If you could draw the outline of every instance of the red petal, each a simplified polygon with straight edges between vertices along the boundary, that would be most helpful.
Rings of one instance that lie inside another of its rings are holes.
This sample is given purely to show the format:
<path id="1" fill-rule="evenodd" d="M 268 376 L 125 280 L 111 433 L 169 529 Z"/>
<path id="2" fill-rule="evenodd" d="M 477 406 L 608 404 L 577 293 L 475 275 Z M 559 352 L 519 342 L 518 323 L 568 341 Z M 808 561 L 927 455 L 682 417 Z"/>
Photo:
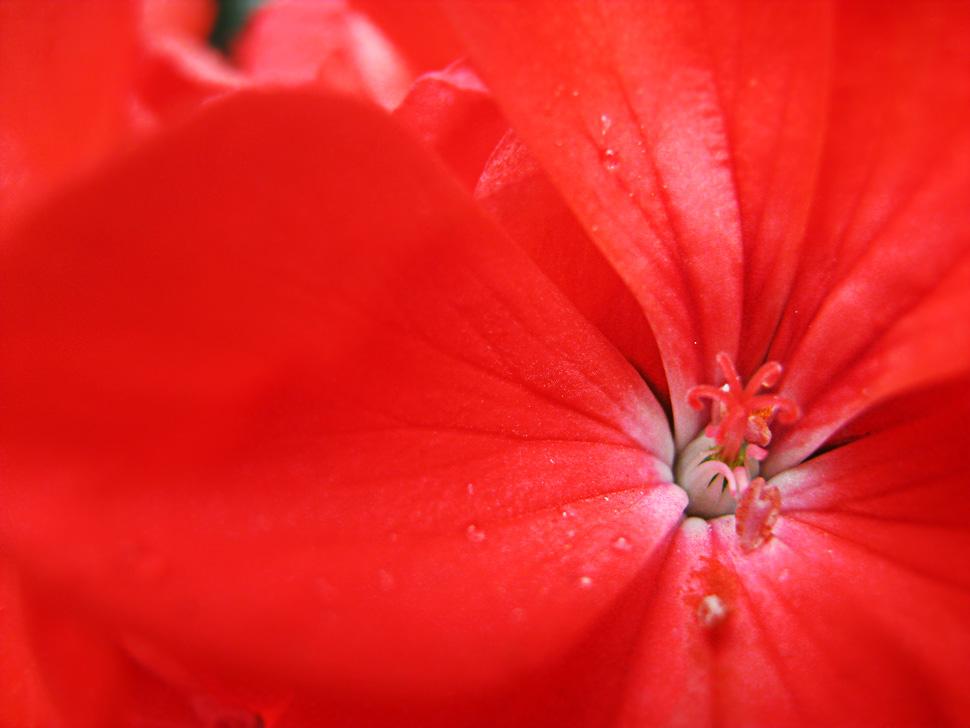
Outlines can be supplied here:
<path id="1" fill-rule="evenodd" d="M 508 133 L 492 155 L 476 190 L 476 197 L 484 207 L 529 254 L 536 263 L 557 285 L 589 320 L 594 323 L 641 373 L 664 404 L 669 407 L 669 393 L 656 340 L 638 302 L 583 229 L 556 189 L 513 133 Z"/>
<path id="2" fill-rule="evenodd" d="M 143 32 L 149 35 L 174 35 L 204 41 L 212 31 L 217 15 L 216 0 L 140 0 L 141 27 Z"/>
<path id="3" fill-rule="evenodd" d="M 689 518 L 676 538 L 658 580 L 657 596 L 648 607 L 632 661 L 618 725 L 710 724 L 732 726 L 769 725 L 963 725 L 970 714 L 965 686 L 970 675 L 970 638 L 965 627 L 970 616 L 969 577 L 964 565 L 970 561 L 970 493 L 967 489 L 964 455 L 970 448 L 970 433 L 964 425 L 969 402 L 964 398 L 934 403 L 925 415 L 822 455 L 770 481 L 783 492 L 783 513 L 768 544 L 749 552 L 740 547 L 731 516 L 706 523 Z M 698 603 L 707 594 L 717 595 L 729 611 L 722 623 L 706 628 L 698 621 Z"/>
<path id="4" fill-rule="evenodd" d="M 2 543 L 52 589 L 69 589 L 111 624 L 144 633 L 189 661 L 277 679 L 444 690 L 508 678 L 563 652 L 598 618 L 664 541 L 686 505 L 683 492 L 668 483 L 672 449 L 666 418 L 635 371 L 406 135 L 381 114 L 348 101 L 296 94 L 242 93 L 207 107 L 198 117 L 37 218 L 3 249 L 4 322 L 0 357 L 5 455 Z"/>
<path id="5" fill-rule="evenodd" d="M 243 88 L 247 81 L 226 63 L 218 53 L 194 39 L 173 35 L 149 35 L 144 38 L 137 86 L 135 90 L 139 110 L 145 117 L 138 120 L 150 128 L 159 122 L 172 122 L 192 112 L 203 103 L 218 96 Z"/>
<path id="6" fill-rule="evenodd" d="M 790 281 L 805 214 L 805 194 L 811 184 L 822 115 L 817 107 L 824 77 L 825 14 L 820 6 L 731 3 L 674 3 L 466 3 L 454 15 L 515 127 L 642 305 L 657 337 L 671 389 L 678 441 L 682 444 L 697 432 L 702 416 L 686 407 L 685 392 L 692 385 L 715 380 L 714 355 L 722 349 L 733 356 L 740 350 L 743 302 L 745 324 L 743 362 L 760 363 Z M 742 302 L 742 275 L 751 297 Z"/>
<path id="7" fill-rule="evenodd" d="M 0 725 L 10 727 L 19 726 L 28 727 L 52 725 L 57 721 L 57 711 L 42 674 L 28 633 L 27 618 L 19 575 L 7 561 L 0 561 L 0 654 L 4 655 L 0 663 Z"/>
<path id="8" fill-rule="evenodd" d="M 708 594 L 718 593 L 728 602 L 732 600 L 733 582 L 724 578 L 725 572 L 713 558 L 709 523 L 695 518 L 687 520 L 678 533 L 665 561 L 658 579 L 654 599 L 647 607 L 629 664 L 624 695 L 618 704 L 616 726 L 675 725 L 717 725 L 720 716 L 714 697 L 720 675 L 712 656 L 712 647 L 719 632 L 710 634 L 699 626 L 697 614 L 700 601 Z"/>
<path id="9" fill-rule="evenodd" d="M 831 114 L 817 192 L 807 233 L 808 241 L 795 286 L 770 356 L 789 363 L 784 393 L 795 398 L 808 414 L 773 469 L 798 461 L 821 443 L 830 432 L 874 402 L 967 370 L 968 334 L 965 325 L 968 287 L 965 281 L 970 232 L 965 200 L 970 199 L 970 86 L 958 69 L 970 66 L 970 7 L 963 3 L 890 3 L 875 10 L 867 3 L 842 4 L 836 35 Z"/>
<path id="10" fill-rule="evenodd" d="M 469 190 L 474 190 L 486 163 L 508 126 L 489 93 L 475 73 L 466 64 L 458 63 L 442 72 L 426 74 L 416 81 L 393 115 L 440 156 Z"/>
<path id="11" fill-rule="evenodd" d="M 364 15 L 351 9 L 344 0 L 277 0 L 261 7 L 252 16 L 235 46 L 234 57 L 239 66 L 259 82 L 297 84 L 318 82 L 327 89 L 370 98 L 386 108 L 394 108 L 404 97 L 413 77 L 411 70 L 396 49 Z"/>
<path id="12" fill-rule="evenodd" d="M 0 172 L 0 199 L 3 227 L 8 227 L 13 219 L 55 187 L 87 169 L 113 147 L 127 131 L 128 98 L 135 71 L 136 15 L 130 3 L 121 1 L 108 3 L 86 0 L 65 3 L 58 0 L 6 0 L 0 3 L 0 25 L 3 29 L 3 39 L 0 43 L 0 84 L 4 96 L 0 109 L 0 140 L 3 146 L 3 163 Z"/>
<path id="13" fill-rule="evenodd" d="M 966 254 L 935 286 L 931 286 L 919 303 L 875 335 L 864 353 L 838 372 L 827 390 L 818 391 L 814 400 L 809 392 L 797 397 L 807 412 L 805 416 L 775 442 L 772 452 L 765 464 L 766 473 L 778 472 L 806 458 L 843 424 L 875 403 L 930 385 L 966 376 L 970 369 L 970 328 L 966 324 L 970 319 L 970 254 Z M 831 328 L 832 319 L 827 325 L 832 340 L 818 352 L 811 351 L 808 342 L 800 349 L 823 378 L 829 350 L 834 358 L 842 348 L 845 337 L 839 338 Z M 801 385 L 807 389 L 818 385 L 804 377 L 794 378 L 791 388 Z M 868 283 L 885 270 L 879 268 L 864 277 Z M 845 307 L 845 299 L 840 297 L 831 307 Z"/>
<path id="14" fill-rule="evenodd" d="M 762 571 L 749 592 L 762 601 L 765 618 L 782 618 L 771 630 L 782 637 L 778 654 L 790 653 L 799 666 L 789 683 L 813 698 L 804 701 L 816 711 L 816 724 L 964 724 L 970 713 L 965 686 L 970 678 L 970 638 L 965 627 L 970 616 L 969 576 L 964 565 L 970 561 L 970 496 L 966 486 L 965 454 L 970 448 L 970 433 L 964 424 L 970 401 L 964 398 L 927 404 L 927 414 L 826 453 L 772 480 L 782 491 L 785 516 L 775 533 L 791 563 Z M 831 691 L 841 685 L 837 674 L 855 674 L 854 684 L 833 697 Z"/>
<path id="15" fill-rule="evenodd" d="M 416 72 L 421 73 L 445 68 L 464 56 L 466 51 L 436 0 L 409 0 L 405 2 L 389 2 L 385 0 L 351 0 L 352 6 L 364 12 L 390 37 L 397 47 L 401 49 Z"/>

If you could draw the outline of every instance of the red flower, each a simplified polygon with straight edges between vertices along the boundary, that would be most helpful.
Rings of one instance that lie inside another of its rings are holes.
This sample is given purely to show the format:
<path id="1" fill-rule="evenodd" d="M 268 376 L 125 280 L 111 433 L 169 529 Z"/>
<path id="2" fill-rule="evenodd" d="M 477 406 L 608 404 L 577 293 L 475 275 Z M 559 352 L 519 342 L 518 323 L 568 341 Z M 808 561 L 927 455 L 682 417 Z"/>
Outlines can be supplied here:
<path id="1" fill-rule="evenodd" d="M 194 724 L 353 725 L 964 725 L 970 722 L 970 490 L 964 464 L 970 396 L 970 6 L 962 3 L 546 3 L 451 3 L 446 8 L 512 127 L 474 180 L 473 161 L 500 127 L 485 105 L 460 117 L 419 112 L 434 94 L 416 92 L 394 120 L 373 105 L 308 89 L 239 91 L 211 104 L 41 201 L 0 246 L 1 553 L 7 648 L 6 719 L 65 725 Z M 424 128 L 457 176 L 402 127 L 459 118 L 476 123 L 469 152 Z"/>

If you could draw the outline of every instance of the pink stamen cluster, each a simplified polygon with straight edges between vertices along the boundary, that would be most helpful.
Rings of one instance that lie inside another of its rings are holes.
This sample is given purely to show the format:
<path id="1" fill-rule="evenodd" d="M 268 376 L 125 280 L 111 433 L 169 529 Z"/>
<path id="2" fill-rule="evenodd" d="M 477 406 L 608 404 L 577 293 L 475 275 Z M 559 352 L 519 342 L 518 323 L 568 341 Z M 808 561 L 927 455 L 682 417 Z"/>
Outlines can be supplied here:
<path id="1" fill-rule="evenodd" d="M 775 416 L 781 422 L 792 422 L 800 417 L 800 411 L 795 401 L 779 395 L 758 393 L 763 389 L 770 389 L 776 385 L 782 373 L 782 366 L 775 361 L 764 363 L 744 387 L 730 357 L 723 351 L 715 357 L 726 381 L 725 389 L 702 384 L 694 387 L 687 392 L 688 403 L 698 411 L 705 406 L 703 399 L 711 400 L 711 422 L 704 433 L 718 445 L 718 451 L 715 457 L 730 469 L 744 466 L 747 456 L 761 461 L 767 454 L 764 449 L 771 441 L 770 425 Z"/>

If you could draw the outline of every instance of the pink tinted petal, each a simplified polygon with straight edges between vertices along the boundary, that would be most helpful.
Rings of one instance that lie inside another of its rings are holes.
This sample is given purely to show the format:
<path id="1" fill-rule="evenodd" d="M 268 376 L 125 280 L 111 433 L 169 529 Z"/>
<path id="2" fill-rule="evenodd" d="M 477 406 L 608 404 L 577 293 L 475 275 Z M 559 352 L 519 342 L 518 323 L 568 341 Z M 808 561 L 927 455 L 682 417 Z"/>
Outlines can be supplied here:
<path id="1" fill-rule="evenodd" d="M 549 179 L 515 135 L 509 132 L 492 155 L 475 192 L 476 197 L 484 207 L 528 253 L 537 264 L 559 287 L 588 319 L 595 324 L 641 373 L 665 406 L 669 406 L 669 394 L 657 344 L 641 307 L 629 290 L 589 237 Z"/>
<path id="2" fill-rule="evenodd" d="M 799 400 L 806 415 L 776 441 L 771 454 L 765 464 L 767 473 L 776 473 L 800 461 L 825 442 L 839 427 L 874 404 L 931 385 L 966 377 L 970 369 L 970 276 L 970 251 L 952 266 L 912 309 L 900 313 L 899 317 L 882 331 L 863 354 L 847 364 L 825 390 L 819 391 L 816 399 L 806 394 Z M 817 353 L 812 365 L 821 369 L 830 350 L 839 351 L 843 339 L 831 331 L 832 343 Z M 832 306 L 845 305 L 841 300 Z"/>
<path id="3" fill-rule="evenodd" d="M 566 652 L 605 611 L 667 539 L 685 506 L 685 494 L 669 482 L 672 444 L 665 416 L 636 372 L 401 129 L 369 107 L 310 93 L 242 93 L 207 106 L 199 115 L 37 217 L 3 248 L 2 396 L 6 471 L 0 532 L 4 546 L 53 591 L 68 593 L 111 625 L 156 641 L 201 669 L 289 681 L 440 691 L 504 680 Z M 630 551 L 614 548 L 621 535 L 632 545 Z"/>
<path id="4" fill-rule="evenodd" d="M 233 56 L 240 68 L 258 82 L 293 84 L 318 83 L 327 89 L 369 98 L 386 108 L 394 108 L 404 97 L 413 76 L 407 63 L 390 41 L 362 14 L 350 8 L 345 0 L 276 0 L 258 9 L 250 19 L 235 47 Z"/>
<path id="5" fill-rule="evenodd" d="M 470 192 L 474 190 L 487 160 L 508 128 L 507 124 L 487 90 L 472 69 L 464 63 L 458 63 L 443 71 L 426 74 L 416 81 L 401 104 L 394 112 L 394 116 L 440 156 Z"/>
<path id="6" fill-rule="evenodd" d="M 143 33 L 151 35 L 174 35 L 204 41 L 212 31 L 217 15 L 216 0 L 140 0 L 140 24 Z"/>
<path id="7" fill-rule="evenodd" d="M 139 111 L 146 117 L 141 121 L 150 128 L 160 123 L 171 122 L 193 111 L 204 102 L 244 87 L 248 83 L 239 73 L 228 65 L 218 53 L 194 39 L 172 34 L 157 34 L 144 37 L 138 77 L 135 92 Z"/>
<path id="8" fill-rule="evenodd" d="M 966 3 L 894 2 L 877 8 L 867 3 L 842 3 L 836 25 L 831 114 L 818 187 L 806 235 L 812 244 L 806 247 L 795 285 L 770 355 L 789 365 L 783 390 L 806 408 L 845 383 L 845 372 L 864 367 L 877 349 L 885 350 L 898 322 L 928 304 L 938 286 L 954 286 L 970 244 L 970 220 L 965 211 L 970 194 L 970 86 L 961 70 L 970 64 L 970 7 Z M 940 344 L 909 372 L 926 372 L 908 384 L 902 376 L 880 395 L 884 397 L 938 376 Z M 961 314 L 955 311 L 950 324 L 957 335 L 949 356 L 966 350 Z M 852 404 L 827 423 L 836 427 L 866 405 Z M 866 381 L 855 381 L 855 387 L 871 387 Z"/>
<path id="9" fill-rule="evenodd" d="M 466 55 L 466 51 L 437 0 L 409 0 L 402 2 L 383 0 L 350 0 L 351 6 L 363 12 L 387 35 L 406 57 L 410 66 L 418 73 L 433 71 L 445 68 Z"/>
<path id="10" fill-rule="evenodd" d="M 133 5 L 122 0 L 108 3 L 92 0 L 65 2 L 58 0 L 6 0 L 0 4 L 0 86 L 3 90 L 3 102 L 0 106 L 0 143 L 3 152 L 0 167 L 0 221 L 5 229 L 31 205 L 65 181 L 86 170 L 117 144 L 127 131 L 128 95 L 136 69 L 136 15 Z"/>
<path id="11" fill-rule="evenodd" d="M 643 307 L 657 338 L 669 382 L 678 444 L 683 445 L 700 429 L 702 416 L 687 405 L 685 397 L 688 387 L 715 379 L 714 356 L 720 350 L 736 355 L 740 337 L 743 265 L 741 228 L 726 127 L 703 14 L 690 2 L 631 3 L 564 2 L 550 1 L 448 4 L 486 78 L 519 134 Z"/>

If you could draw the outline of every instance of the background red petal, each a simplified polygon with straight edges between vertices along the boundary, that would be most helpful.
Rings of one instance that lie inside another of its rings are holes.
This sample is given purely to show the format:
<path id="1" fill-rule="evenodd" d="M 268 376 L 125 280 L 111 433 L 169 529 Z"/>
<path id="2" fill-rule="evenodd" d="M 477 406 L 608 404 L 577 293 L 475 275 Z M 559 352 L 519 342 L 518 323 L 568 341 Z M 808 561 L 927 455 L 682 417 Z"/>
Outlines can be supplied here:
<path id="1" fill-rule="evenodd" d="M 466 50 L 451 25 L 437 0 L 409 0 L 405 2 L 388 2 L 384 0 L 351 0 L 352 6 L 365 13 L 403 52 L 416 73 L 421 73 L 443 69 L 466 55 Z"/>
<path id="2" fill-rule="evenodd" d="M 465 63 L 457 63 L 443 71 L 428 73 L 416 80 L 405 98 L 393 113 L 396 118 L 439 155 L 470 192 L 475 189 L 487 161 L 509 127 L 488 91 L 472 69 Z"/>
<path id="3" fill-rule="evenodd" d="M 66 3 L 55 0 L 11 0 L 0 3 L 0 26 L 4 31 L 0 50 L 0 81 L 4 98 L 0 111 L 0 140 L 3 146 L 3 163 L 0 172 L 0 210 L 4 227 L 9 227 L 25 208 L 61 183 L 79 174 L 113 148 L 128 130 L 129 94 L 136 70 L 137 19 L 135 6 L 123 0 L 108 3 L 90 0 Z"/>
<path id="4" fill-rule="evenodd" d="M 6 455 L 2 542 L 37 579 L 121 629 L 162 645 L 182 659 L 211 669 L 313 684 L 324 682 L 438 691 L 502 681 L 567 651 L 663 545 L 684 508 L 684 493 L 669 483 L 672 446 L 666 418 L 636 372 L 419 147 L 384 115 L 349 101 L 296 93 L 242 93 L 208 106 L 198 117 L 51 206 L 3 248 L 2 396 Z"/>
<path id="5" fill-rule="evenodd" d="M 404 97 L 415 75 L 406 59 L 370 20 L 343 0 L 317 0 L 311 3 L 300 0 L 276 0 L 259 7 L 248 20 L 246 26 L 234 45 L 233 57 L 237 65 L 257 82 L 273 84 L 319 84 L 326 89 L 370 98 L 387 109 L 396 107 Z"/>

